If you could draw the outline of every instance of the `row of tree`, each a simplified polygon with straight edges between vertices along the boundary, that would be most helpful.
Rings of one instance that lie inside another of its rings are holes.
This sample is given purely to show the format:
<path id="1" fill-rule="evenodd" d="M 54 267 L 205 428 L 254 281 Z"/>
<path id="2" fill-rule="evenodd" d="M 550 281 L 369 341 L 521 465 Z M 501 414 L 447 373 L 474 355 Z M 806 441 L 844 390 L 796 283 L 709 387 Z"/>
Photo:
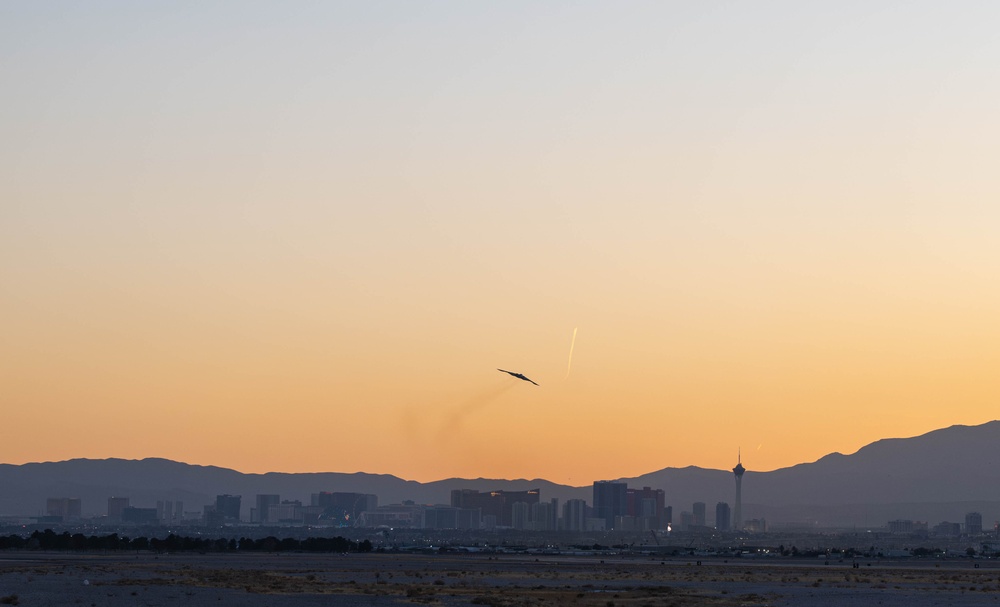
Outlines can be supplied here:
<path id="1" fill-rule="evenodd" d="M 114 533 L 103 536 L 64 533 L 58 534 L 49 528 L 44 531 L 36 531 L 26 537 L 18 535 L 0 536 L 0 550 L 100 551 L 208 552 L 232 552 L 236 551 L 257 552 L 371 552 L 372 544 L 367 540 L 356 542 L 340 537 L 323 537 L 302 539 L 267 537 L 259 539 L 245 538 L 206 538 L 169 535 L 165 538 L 127 537 Z"/>

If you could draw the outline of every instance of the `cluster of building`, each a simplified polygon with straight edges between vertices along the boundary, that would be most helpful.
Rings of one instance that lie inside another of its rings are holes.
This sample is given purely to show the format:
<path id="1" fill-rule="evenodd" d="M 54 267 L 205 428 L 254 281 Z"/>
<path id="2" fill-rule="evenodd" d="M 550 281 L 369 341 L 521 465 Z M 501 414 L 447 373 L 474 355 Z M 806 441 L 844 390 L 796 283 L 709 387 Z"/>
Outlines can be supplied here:
<path id="1" fill-rule="evenodd" d="M 767 532 L 768 526 L 764 519 L 744 520 L 742 516 L 742 479 L 745 469 L 739 460 L 733 470 L 735 481 L 735 504 L 717 502 L 713 520 L 706 502 L 694 502 L 691 510 L 680 512 L 675 520 L 672 506 L 666 506 L 663 489 L 629 488 L 625 482 L 600 480 L 593 483 L 593 496 L 591 504 L 582 499 L 570 499 L 561 504 L 558 499 L 543 500 L 538 489 L 520 491 L 459 489 L 452 490 L 449 504 L 418 504 L 412 501 L 380 506 L 376 495 L 350 492 L 323 492 L 311 494 L 309 505 L 297 500 L 282 500 L 279 494 L 258 494 L 249 509 L 249 516 L 243 516 L 242 496 L 219 494 L 214 502 L 195 512 L 186 512 L 182 501 L 158 500 L 155 507 L 134 507 L 128 497 L 108 497 L 105 522 L 111 524 L 154 525 L 200 524 L 212 527 L 246 524 L 265 525 L 464 530 L 593 531 L 650 532 L 665 531 L 708 532 Z M 939 537 L 980 536 L 983 532 L 981 513 L 969 512 L 963 524 L 944 521 L 930 528 L 926 522 L 907 520 L 889 520 L 887 527 L 890 534 Z M 52 523 L 82 521 L 82 504 L 79 498 L 47 498 L 45 517 L 38 517 L 39 522 Z"/>
<path id="2" fill-rule="evenodd" d="M 107 504 L 107 521 L 115 523 L 154 524 L 167 524 L 181 520 L 186 516 L 183 510 L 183 502 L 179 501 L 175 502 L 167 500 L 158 501 L 155 508 L 143 508 L 132 506 L 128 497 L 109 497 Z M 38 518 L 39 522 L 73 522 L 82 520 L 82 500 L 78 498 L 46 498 L 46 515 Z"/>
<path id="3" fill-rule="evenodd" d="M 737 486 L 735 510 L 722 501 L 716 505 L 714 525 L 708 525 L 705 502 L 696 502 L 690 511 L 681 512 L 676 525 L 673 520 L 673 507 L 665 505 L 664 490 L 647 487 L 635 489 L 620 481 L 595 481 L 592 505 L 581 499 L 571 499 L 560 505 L 558 499 L 542 500 L 538 489 L 520 491 L 456 489 L 451 492 L 449 504 L 426 505 L 412 502 L 379 506 L 377 495 L 351 492 L 322 492 L 312 494 L 308 506 L 299 500 L 282 500 L 279 494 L 258 494 L 249 510 L 249 517 L 243 517 L 242 496 L 224 494 L 198 512 L 185 512 L 183 501 L 158 500 L 155 508 L 133 506 L 128 497 L 108 497 L 106 522 L 112 524 L 160 525 L 200 523 L 212 527 L 240 524 L 281 525 L 309 525 L 471 530 L 504 528 L 537 531 L 615 531 L 710 530 L 727 531 L 748 528 L 759 531 L 767 530 L 764 521 L 752 521 L 746 528 L 740 516 L 742 467 L 739 463 L 734 470 Z M 81 519 L 82 506 L 80 498 L 48 498 L 46 508 L 46 522 L 72 521 Z"/>
<path id="4" fill-rule="evenodd" d="M 982 514 L 978 512 L 970 512 L 965 515 L 965 524 L 945 521 L 930 528 L 927 522 L 908 520 L 893 520 L 888 522 L 887 527 L 890 533 L 900 535 L 933 536 L 942 537 L 958 537 L 962 535 L 973 537 L 979 536 L 983 534 Z"/>
<path id="5" fill-rule="evenodd" d="M 541 500 L 540 490 L 483 492 L 470 489 L 456 489 L 451 492 L 450 505 L 425 506 L 411 502 L 379 507 L 362 513 L 358 524 L 369 527 L 391 527 L 441 529 L 491 529 L 502 528 L 537 531 L 658 531 L 672 529 L 673 508 L 665 505 L 664 490 L 645 487 L 640 489 L 630 488 L 624 482 L 598 481 L 593 484 L 593 500 L 591 505 L 582 499 L 571 499 L 560 505 L 559 499 Z M 704 503 L 695 503 L 693 516 L 685 511 L 681 513 L 680 530 L 691 530 L 706 526 Z M 716 530 L 727 531 L 733 529 L 728 504 L 719 503 L 716 512 Z"/>
<path id="6" fill-rule="evenodd" d="M 312 494 L 309 505 L 297 500 L 282 500 L 279 494 L 257 494 L 249 510 L 249 517 L 243 516 L 243 496 L 225 494 L 216 496 L 215 503 L 204 506 L 199 512 L 185 512 L 183 501 L 158 500 L 155 507 L 134 507 L 128 497 L 109 497 L 105 523 L 142 525 L 201 524 L 213 527 L 248 523 L 266 525 L 311 525 L 472 530 L 505 528 L 536 531 L 599 531 L 603 530 L 640 531 L 668 530 L 673 523 L 673 508 L 664 504 L 664 490 L 647 487 L 630 489 L 625 482 L 598 481 L 593 484 L 593 506 L 582 499 L 571 499 L 560 505 L 558 499 L 542 500 L 539 488 L 521 491 L 456 489 L 451 492 L 450 504 L 418 504 L 412 501 L 380 506 L 376 495 L 350 492 L 322 492 Z M 80 498 L 48 498 L 45 522 L 77 521 L 81 519 L 82 505 Z M 693 504 L 693 512 L 681 512 L 678 528 L 688 530 L 707 528 L 705 503 Z M 716 508 L 715 528 L 721 531 L 732 530 L 729 504 L 719 503 Z"/>
<path id="7" fill-rule="evenodd" d="M 358 526 L 362 513 L 379 507 L 377 495 L 349 492 L 321 492 L 312 494 L 309 505 L 305 505 L 299 500 L 282 500 L 278 494 L 257 494 L 254 506 L 250 510 L 250 522 L 258 524 L 276 524 Z M 218 522 L 225 524 L 239 521 L 238 514 L 235 520 L 228 514 Z"/>

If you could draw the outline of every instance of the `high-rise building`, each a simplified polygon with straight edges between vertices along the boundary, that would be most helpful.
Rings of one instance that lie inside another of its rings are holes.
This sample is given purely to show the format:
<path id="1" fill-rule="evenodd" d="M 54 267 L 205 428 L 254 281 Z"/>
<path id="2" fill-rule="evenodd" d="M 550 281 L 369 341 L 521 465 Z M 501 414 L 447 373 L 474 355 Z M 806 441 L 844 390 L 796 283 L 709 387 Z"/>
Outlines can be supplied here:
<path id="1" fill-rule="evenodd" d="M 130 499 L 127 497 L 108 497 L 108 504 L 107 517 L 109 521 L 116 522 L 122 521 L 122 516 L 125 509 L 130 506 Z"/>
<path id="2" fill-rule="evenodd" d="M 158 522 L 158 512 L 156 508 L 143 508 L 128 506 L 122 510 L 121 519 L 122 522 L 140 525 L 156 525 Z"/>
<path id="3" fill-rule="evenodd" d="M 666 524 L 663 518 L 665 495 L 662 489 L 652 489 L 648 486 L 641 489 L 627 489 L 627 514 L 634 517 L 639 530 L 663 529 Z"/>
<path id="4" fill-rule="evenodd" d="M 481 513 L 479 509 L 457 509 L 457 528 L 462 529 L 477 530 L 482 528 L 482 524 Z"/>
<path id="5" fill-rule="evenodd" d="M 530 518 L 530 511 L 531 505 L 525 502 L 516 502 L 511 505 L 512 528 L 520 530 L 528 529 Z"/>
<path id="6" fill-rule="evenodd" d="M 487 525 L 491 521 L 495 521 L 494 525 L 507 526 L 513 526 L 512 509 L 514 503 L 521 502 L 531 505 L 540 502 L 540 493 L 539 489 L 523 491 L 499 491 L 482 492 L 470 489 L 456 489 L 451 491 L 451 505 L 458 508 L 469 509 L 480 509 L 482 516 L 483 524 Z"/>
<path id="7" fill-rule="evenodd" d="M 270 500 L 264 500 L 268 503 L 266 512 L 263 516 L 265 522 L 278 523 L 302 523 L 302 503 L 298 500 L 287 500 L 276 503 L 270 503 Z"/>
<path id="8" fill-rule="evenodd" d="M 729 504 L 724 502 L 718 502 L 716 508 L 716 520 L 715 527 L 718 531 L 723 532 L 730 530 L 730 524 L 731 516 Z"/>
<path id="9" fill-rule="evenodd" d="M 586 501 L 579 499 L 571 499 L 566 501 L 563 507 L 562 524 L 563 529 L 569 531 L 581 531 L 585 530 L 587 511 Z"/>
<path id="10" fill-rule="evenodd" d="M 593 494 L 594 516 L 605 520 L 605 529 L 613 530 L 616 517 L 627 515 L 627 484 L 623 482 L 609 481 L 595 481 L 593 485 Z"/>
<path id="11" fill-rule="evenodd" d="M 765 519 L 761 518 L 759 519 L 750 519 L 744 523 L 744 530 L 751 533 L 763 533 L 767 532 L 767 523 Z M 926 531 L 926 523 L 924 523 L 924 531 Z"/>
<path id="12" fill-rule="evenodd" d="M 530 528 L 537 531 L 549 531 L 553 529 L 551 525 L 553 504 L 550 502 L 539 502 L 531 505 L 530 510 Z"/>
<path id="13" fill-rule="evenodd" d="M 168 523 L 174 519 L 174 508 L 172 500 L 158 500 L 156 503 L 157 519 L 162 523 Z"/>
<path id="14" fill-rule="evenodd" d="M 688 531 L 693 526 L 694 522 L 694 518 L 692 512 L 682 511 L 679 517 L 679 524 L 678 529 L 682 531 Z"/>
<path id="15" fill-rule="evenodd" d="M 887 525 L 889 532 L 893 534 L 909 534 L 919 530 L 919 523 L 915 526 L 914 521 L 907 519 L 890 520 Z"/>
<path id="16" fill-rule="evenodd" d="M 429 506 L 424 508 L 424 528 L 431 529 L 458 529 L 458 513 L 460 509 L 448 506 Z"/>
<path id="17" fill-rule="evenodd" d="M 977 536 L 982 534 L 982 515 L 978 512 L 971 512 L 966 514 L 965 519 L 965 533 L 970 536 Z"/>
<path id="18" fill-rule="evenodd" d="M 692 510 L 693 519 L 692 522 L 693 526 L 700 527 L 706 527 L 706 504 L 703 502 L 694 502 Z"/>
<path id="19" fill-rule="evenodd" d="M 733 513 L 733 521 L 732 525 L 734 530 L 739 531 L 743 529 L 742 508 L 741 510 L 742 502 L 741 486 L 743 475 L 746 469 L 742 466 L 741 459 L 741 455 L 738 451 L 738 464 L 734 467 L 733 472 L 735 476 L 736 486 L 735 505 Z"/>
<path id="20" fill-rule="evenodd" d="M 423 513 L 423 528 L 432 529 L 456 529 L 461 530 L 480 529 L 482 525 L 479 509 L 465 509 L 456 507 L 439 505 L 422 507 Z M 366 526 L 371 526 L 367 521 L 369 517 L 367 511 L 363 516 L 366 520 Z M 386 511 L 379 507 L 375 512 L 382 511 Z"/>
<path id="21" fill-rule="evenodd" d="M 82 502 L 80 498 L 47 498 L 46 503 L 46 513 L 48 516 L 61 517 L 63 521 L 73 520 L 81 518 L 82 512 Z"/>
<path id="22" fill-rule="evenodd" d="M 361 513 L 378 508 L 378 499 L 376 495 L 351 492 L 323 492 L 312 495 L 312 505 L 322 508 L 323 518 L 332 523 L 342 526 L 353 526 L 360 517 Z"/>
<path id="23" fill-rule="evenodd" d="M 216 499 L 215 510 L 216 515 L 225 523 L 240 522 L 241 502 L 241 496 L 237 496 L 225 494 L 223 495 L 218 495 Z"/>
<path id="24" fill-rule="evenodd" d="M 281 505 L 280 495 L 276 494 L 256 494 L 255 520 L 253 522 L 265 523 L 270 522 L 274 522 L 279 519 L 272 521 L 270 517 L 271 512 L 270 507 Z M 291 518 L 283 515 L 280 518 L 284 519 Z M 301 503 L 298 505 L 301 507 Z"/>

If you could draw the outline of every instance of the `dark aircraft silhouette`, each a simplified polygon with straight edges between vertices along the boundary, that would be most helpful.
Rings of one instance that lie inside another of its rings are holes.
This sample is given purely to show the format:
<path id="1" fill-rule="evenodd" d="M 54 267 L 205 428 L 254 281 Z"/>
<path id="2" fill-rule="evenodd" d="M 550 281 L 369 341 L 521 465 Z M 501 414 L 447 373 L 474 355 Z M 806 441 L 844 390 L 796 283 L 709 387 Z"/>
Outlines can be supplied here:
<path id="1" fill-rule="evenodd" d="M 501 369 L 498 368 L 497 370 L 502 372 L 507 373 L 517 378 L 522 380 L 527 381 L 537 386 L 540 385 L 535 382 L 522 374 Z"/>

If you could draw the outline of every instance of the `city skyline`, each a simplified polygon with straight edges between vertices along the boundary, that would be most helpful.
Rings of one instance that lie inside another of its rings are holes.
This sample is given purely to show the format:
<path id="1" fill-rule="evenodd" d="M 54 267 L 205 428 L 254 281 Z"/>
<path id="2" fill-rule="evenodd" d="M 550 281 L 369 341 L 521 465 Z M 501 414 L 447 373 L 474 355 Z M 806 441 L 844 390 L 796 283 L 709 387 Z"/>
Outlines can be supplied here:
<path id="1" fill-rule="evenodd" d="M 673 519 L 673 505 L 665 505 L 663 489 L 628 487 L 625 482 L 595 481 L 592 506 L 582 499 L 569 499 L 560 507 L 559 500 L 542 501 L 539 490 L 518 491 L 496 490 L 483 492 L 466 488 L 451 489 L 451 504 L 419 504 L 409 500 L 379 506 L 378 495 L 341 491 L 312 493 L 308 507 L 300 500 L 282 500 L 280 494 L 256 494 L 256 507 L 241 508 L 242 495 L 218 494 L 213 504 L 204 505 L 202 511 L 184 511 L 182 501 L 158 500 L 155 508 L 131 505 L 129 497 L 108 497 L 106 515 L 83 516 L 80 498 L 52 497 L 46 498 L 46 516 L 36 518 L 37 524 L 76 525 L 102 522 L 106 525 L 154 526 L 175 524 L 216 528 L 235 525 L 274 525 L 286 527 L 339 527 L 479 530 L 486 531 L 505 529 L 553 532 L 611 531 L 618 532 L 672 532 L 766 533 L 770 527 L 764 518 L 751 519 L 744 525 L 732 516 L 728 502 L 717 502 L 714 522 L 709 526 L 704 502 L 694 502 L 690 511 L 680 510 L 677 521 Z M 931 528 L 926 520 L 896 519 L 887 521 L 884 527 L 890 534 L 946 537 L 996 535 L 1000 532 L 1000 521 L 990 530 L 984 529 L 982 513 L 973 511 L 964 513 L 964 524 L 943 521 Z"/>
<path id="2" fill-rule="evenodd" d="M 0 404 L 9 434 L 0 445 L 0 462 L 159 457 L 250 472 L 366 471 L 425 481 L 456 477 L 545 478 L 572 486 L 688 465 L 727 471 L 738 447 L 754 471 L 771 471 L 858 449 L 880 438 L 913 436 L 954 424 L 980 424 L 996 417 L 999 354 L 1000 184 L 993 175 L 1000 139 L 1000 41 L 994 33 L 1000 6 L 993 3 L 767 3 L 439 2 L 137 4 L 116 0 L 94 4 L 16 0 L 0 5 L 0 69 L 5 85 L 0 136 Z"/>
<path id="3" fill-rule="evenodd" d="M 977 426 L 953 426 L 910 439 L 889 439 L 870 444 L 854 455 L 831 454 L 819 461 L 774 472 L 746 471 L 748 482 L 741 487 L 733 486 L 734 471 L 693 468 L 668 468 L 640 477 L 593 481 L 589 486 L 567 486 L 545 480 L 447 479 L 421 484 L 385 474 L 250 474 L 159 459 L 133 460 L 79 460 L 18 466 L 0 465 L 0 516 L 24 516 L 37 511 L 90 514 L 109 497 L 118 512 L 131 504 L 128 520 L 147 520 L 188 507 L 214 503 L 214 512 L 226 511 L 215 503 L 219 495 L 258 495 L 256 510 L 280 509 L 279 519 L 292 519 L 306 504 L 324 505 L 327 515 L 344 521 L 355 520 L 374 503 L 364 496 L 376 496 L 377 504 L 416 504 L 384 516 L 414 516 L 426 504 L 444 505 L 431 516 L 440 524 L 456 520 L 454 506 L 466 512 L 479 511 L 482 524 L 511 526 L 514 512 L 506 509 L 514 502 L 525 502 L 516 515 L 520 525 L 533 520 L 552 521 L 561 513 L 581 524 L 582 511 L 570 504 L 593 504 L 591 517 L 607 528 L 617 528 L 621 516 L 631 517 L 624 527 L 655 528 L 672 519 L 684 528 L 711 527 L 711 506 L 728 508 L 734 531 L 762 532 L 772 524 L 861 528 L 881 520 L 954 521 L 957 514 L 984 513 L 983 520 L 993 520 L 1000 509 L 1000 491 L 988 473 L 1000 435 L 1000 420 Z"/>

